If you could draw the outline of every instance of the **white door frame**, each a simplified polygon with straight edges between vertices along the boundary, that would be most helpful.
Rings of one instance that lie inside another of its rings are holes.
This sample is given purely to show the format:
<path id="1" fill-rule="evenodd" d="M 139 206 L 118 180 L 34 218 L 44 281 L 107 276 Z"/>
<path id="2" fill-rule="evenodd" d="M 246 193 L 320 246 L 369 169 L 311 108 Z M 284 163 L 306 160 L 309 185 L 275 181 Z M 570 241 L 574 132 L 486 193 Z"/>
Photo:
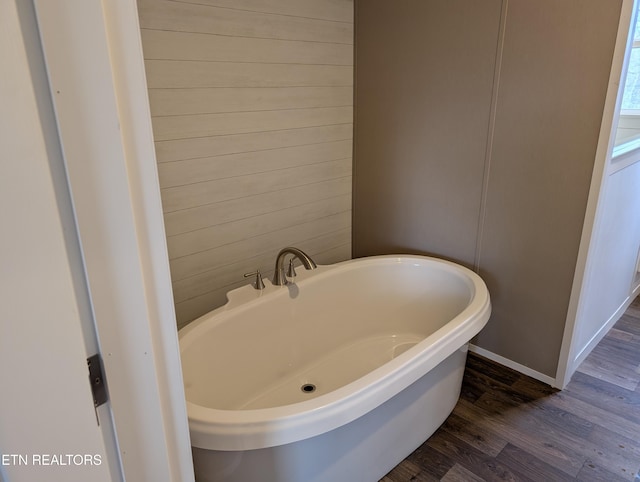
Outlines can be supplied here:
<path id="1" fill-rule="evenodd" d="M 102 355 L 124 475 L 129 481 L 193 481 L 193 471 L 170 276 L 136 4 L 135 0 L 35 0 L 35 7 L 84 262 L 100 349 Z"/>
<path id="2" fill-rule="evenodd" d="M 87 357 L 96 353 L 96 340 L 85 287 L 84 276 L 52 108 L 33 7 L 29 1 L 0 1 L 0 63 L 4 70 L 0 78 L 0 153 L 0 224 L 3 230 L 0 239 L 0 453 L 0 481 L 27 482 L 35 480 L 82 482 L 89 480 L 97 482 L 121 481 L 119 464 L 107 463 L 119 459 L 111 429 L 109 403 L 99 406 L 100 425 L 98 425 L 87 370 Z"/>
<path id="3" fill-rule="evenodd" d="M 607 173 L 611 160 L 622 96 L 621 75 L 626 68 L 628 61 L 632 39 L 630 35 L 630 27 L 634 12 L 634 0 L 623 0 L 602 119 L 582 233 L 568 310 L 555 381 L 555 386 L 562 389 L 567 385 L 578 366 L 599 340 L 592 344 L 585 350 L 581 347 L 576 346 L 576 333 L 585 314 L 585 295 L 592 280 L 592 268 L 603 210 L 602 201 L 606 187 Z M 608 330 L 602 330 L 601 339 Z M 577 351 L 583 351 L 581 356 Z"/>

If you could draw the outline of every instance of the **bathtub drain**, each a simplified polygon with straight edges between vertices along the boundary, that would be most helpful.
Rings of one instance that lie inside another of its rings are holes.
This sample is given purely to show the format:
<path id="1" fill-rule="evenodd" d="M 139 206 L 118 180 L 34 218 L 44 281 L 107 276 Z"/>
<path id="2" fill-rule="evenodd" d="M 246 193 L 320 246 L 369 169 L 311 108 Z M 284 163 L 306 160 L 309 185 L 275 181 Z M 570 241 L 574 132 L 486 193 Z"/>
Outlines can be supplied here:
<path id="1" fill-rule="evenodd" d="M 305 393 L 311 393 L 315 391 L 316 390 L 316 386 L 313 384 L 305 384 L 301 386 L 301 390 Z"/>

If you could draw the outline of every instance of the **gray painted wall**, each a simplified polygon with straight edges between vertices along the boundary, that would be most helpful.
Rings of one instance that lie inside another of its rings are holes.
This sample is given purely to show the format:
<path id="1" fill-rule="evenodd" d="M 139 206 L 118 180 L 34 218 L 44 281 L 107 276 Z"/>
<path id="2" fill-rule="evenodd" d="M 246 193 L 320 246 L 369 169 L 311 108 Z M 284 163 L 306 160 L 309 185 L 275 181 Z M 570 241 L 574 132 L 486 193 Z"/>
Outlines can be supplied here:
<path id="1" fill-rule="evenodd" d="M 476 229 L 480 212 L 484 166 L 501 8 L 501 0 L 478 2 L 465 0 L 411 2 L 362 1 L 357 4 L 356 49 L 356 113 L 355 212 L 353 226 L 355 256 L 394 252 L 424 252 L 446 257 L 467 265 L 473 265 L 477 240 Z"/>
<path id="2" fill-rule="evenodd" d="M 353 253 L 358 256 L 395 252 L 422 252 L 456 260 L 479 271 L 489 286 L 494 307 L 491 321 L 474 342 L 481 347 L 549 376 L 555 376 L 588 194 L 621 5 L 621 0 L 495 0 L 478 3 L 470 0 L 403 2 L 371 0 L 356 2 L 356 97 Z"/>

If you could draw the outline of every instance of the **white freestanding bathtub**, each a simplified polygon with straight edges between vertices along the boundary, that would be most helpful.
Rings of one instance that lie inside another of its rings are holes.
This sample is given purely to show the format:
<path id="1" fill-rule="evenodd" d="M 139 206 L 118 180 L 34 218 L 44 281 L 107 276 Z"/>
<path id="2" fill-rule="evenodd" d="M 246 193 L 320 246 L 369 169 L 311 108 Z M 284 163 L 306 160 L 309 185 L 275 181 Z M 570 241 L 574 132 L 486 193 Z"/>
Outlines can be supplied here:
<path id="1" fill-rule="evenodd" d="M 487 322 L 491 308 L 486 286 L 475 273 L 456 264 L 422 256 L 380 256 L 353 260 L 308 271 L 300 269 L 296 284 L 276 287 L 268 283 L 261 292 L 248 285 L 228 293 L 228 304 L 207 314 L 180 330 L 179 337 L 195 469 L 197 481 L 280 482 L 332 482 L 377 481 L 426 440 L 450 414 L 459 396 L 468 342 Z"/>

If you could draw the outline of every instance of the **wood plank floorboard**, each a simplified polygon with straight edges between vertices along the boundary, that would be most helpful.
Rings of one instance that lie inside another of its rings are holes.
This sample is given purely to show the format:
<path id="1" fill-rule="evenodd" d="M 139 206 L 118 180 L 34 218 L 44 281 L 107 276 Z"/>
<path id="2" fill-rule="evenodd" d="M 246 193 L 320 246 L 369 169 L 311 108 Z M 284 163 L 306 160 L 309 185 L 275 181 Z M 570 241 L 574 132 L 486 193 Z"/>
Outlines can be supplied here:
<path id="1" fill-rule="evenodd" d="M 565 390 L 559 391 L 531 378 L 472 353 L 468 357 L 460 398 L 450 417 L 430 438 L 383 478 L 381 482 L 430 481 L 468 482 L 481 481 L 531 481 L 538 482 L 577 481 L 640 482 L 640 340 L 640 296 L 580 366 Z"/>

